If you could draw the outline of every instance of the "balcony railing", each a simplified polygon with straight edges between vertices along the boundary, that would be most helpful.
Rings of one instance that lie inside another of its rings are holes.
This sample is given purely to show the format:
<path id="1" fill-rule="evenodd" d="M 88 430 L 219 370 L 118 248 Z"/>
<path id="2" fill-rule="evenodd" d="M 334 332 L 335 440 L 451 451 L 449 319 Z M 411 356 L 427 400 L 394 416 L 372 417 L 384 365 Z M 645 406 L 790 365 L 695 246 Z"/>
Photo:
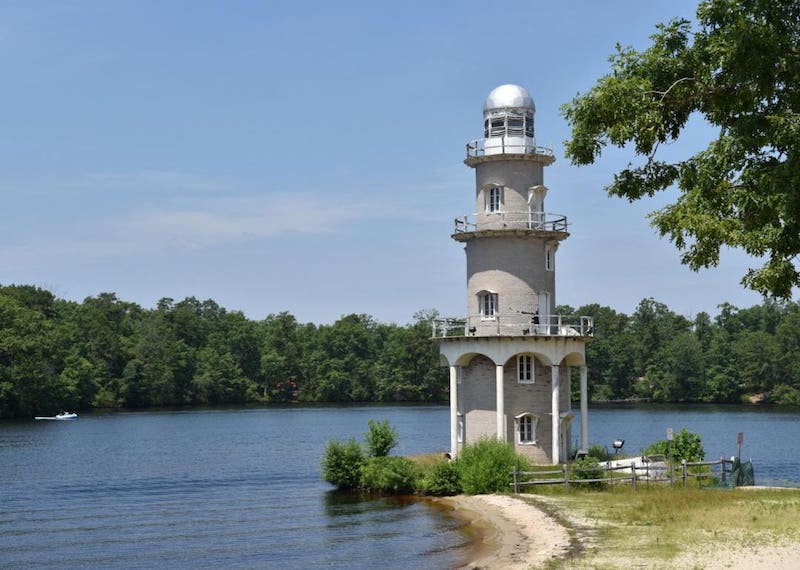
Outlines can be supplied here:
<path id="1" fill-rule="evenodd" d="M 538 146 L 534 144 L 525 142 L 522 137 L 509 137 L 508 141 L 505 137 L 495 137 L 487 139 L 479 139 L 471 141 L 466 144 L 466 148 L 467 158 L 478 158 L 489 155 L 512 154 L 540 155 L 554 161 L 555 157 L 552 147 Z"/>
<path id="2" fill-rule="evenodd" d="M 432 320 L 432 338 L 506 336 L 582 337 L 590 337 L 594 336 L 593 316 L 560 315 L 540 316 L 537 315 L 514 314 L 487 318 L 482 315 L 474 315 L 466 317 L 446 318 L 440 318 Z"/>
<path id="3" fill-rule="evenodd" d="M 541 212 L 523 211 L 525 212 L 501 212 L 474 214 L 469 214 L 455 219 L 455 227 L 454 231 L 456 234 L 483 230 L 512 229 L 519 229 L 567 233 L 567 219 L 564 215 Z"/>

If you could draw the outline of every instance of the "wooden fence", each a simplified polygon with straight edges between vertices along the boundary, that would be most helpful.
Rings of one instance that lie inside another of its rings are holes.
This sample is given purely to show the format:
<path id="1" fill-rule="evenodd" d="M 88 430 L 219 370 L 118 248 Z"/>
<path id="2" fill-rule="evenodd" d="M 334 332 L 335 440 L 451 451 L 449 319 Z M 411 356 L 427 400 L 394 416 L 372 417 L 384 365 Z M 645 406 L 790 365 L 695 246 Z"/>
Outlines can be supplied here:
<path id="1" fill-rule="evenodd" d="M 562 485 L 567 490 L 571 484 L 601 483 L 610 484 L 630 483 L 633 489 L 637 489 L 637 483 L 664 482 L 674 483 L 678 478 L 685 487 L 690 477 L 704 477 L 717 476 L 720 483 L 726 486 L 732 469 L 733 460 L 721 458 L 715 461 L 687 462 L 683 461 L 678 465 L 670 467 L 664 464 L 654 465 L 649 463 L 635 464 L 623 466 L 611 466 L 607 463 L 604 467 L 592 468 L 580 467 L 564 464 L 557 469 L 540 471 L 520 471 L 516 470 L 511 473 L 513 480 L 511 484 L 515 493 L 519 493 L 522 487 L 540 485 Z M 709 467 L 709 470 L 690 470 L 694 467 Z M 586 474 L 597 473 L 597 477 L 587 479 Z M 718 466 L 718 472 L 714 472 L 714 466 Z"/>

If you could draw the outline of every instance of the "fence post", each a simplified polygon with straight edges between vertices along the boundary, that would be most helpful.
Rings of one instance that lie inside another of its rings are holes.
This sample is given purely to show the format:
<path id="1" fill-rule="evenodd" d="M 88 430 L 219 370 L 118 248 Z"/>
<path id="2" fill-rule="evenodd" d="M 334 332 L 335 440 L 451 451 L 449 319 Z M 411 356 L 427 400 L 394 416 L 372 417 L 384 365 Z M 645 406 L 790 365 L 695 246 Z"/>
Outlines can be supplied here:
<path id="1" fill-rule="evenodd" d="M 721 481 L 723 485 L 726 483 L 726 475 L 725 462 L 723 457 L 720 457 L 721 477 Z"/>
<path id="2" fill-rule="evenodd" d="M 635 463 L 631 465 L 632 484 L 632 488 L 635 492 L 637 484 L 636 477 L 636 468 Z"/>
<path id="3" fill-rule="evenodd" d="M 687 468 L 686 461 L 684 458 L 682 461 L 682 478 L 683 486 L 685 487 L 687 483 Z"/>
<path id="4" fill-rule="evenodd" d="M 516 467 L 513 472 L 512 471 L 514 492 L 517 494 L 519 493 L 518 474 L 518 470 Z"/>
<path id="5" fill-rule="evenodd" d="M 564 489 L 568 491 L 568 470 L 567 465 L 565 462 L 562 466 L 562 470 L 564 479 Z"/>

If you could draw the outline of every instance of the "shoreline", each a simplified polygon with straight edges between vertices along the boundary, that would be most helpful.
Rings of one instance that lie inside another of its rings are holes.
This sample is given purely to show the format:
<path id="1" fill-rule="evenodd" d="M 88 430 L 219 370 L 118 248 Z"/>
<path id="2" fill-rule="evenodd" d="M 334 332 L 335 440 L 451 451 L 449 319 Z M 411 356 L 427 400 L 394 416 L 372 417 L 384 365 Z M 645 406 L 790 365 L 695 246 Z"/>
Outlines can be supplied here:
<path id="1" fill-rule="evenodd" d="M 651 559 L 637 551 L 632 551 L 629 556 L 619 551 L 609 550 L 597 541 L 597 532 L 609 523 L 592 520 L 560 501 L 537 496 L 537 503 L 541 498 L 545 504 L 533 504 L 522 496 L 494 494 L 435 498 L 431 502 L 452 516 L 465 522 L 465 532 L 470 540 L 463 558 L 455 568 L 471 570 L 488 569 L 519 570 L 545 567 L 562 568 L 629 567 L 630 563 L 647 564 L 653 568 L 670 568 L 679 567 L 727 570 L 733 564 L 757 570 L 786 570 L 797 568 L 796 562 L 800 554 L 800 532 L 788 536 L 761 534 L 757 540 L 742 541 L 743 535 L 734 530 L 730 535 L 710 536 L 700 528 L 701 540 L 690 544 L 683 544 L 677 553 L 666 559 Z M 549 513 L 558 508 L 558 519 Z M 627 561 L 621 564 L 620 555 Z"/>
<path id="2" fill-rule="evenodd" d="M 497 568 L 520 570 L 541 566 L 549 560 L 568 556 L 572 545 L 569 531 L 543 510 L 520 498 L 507 495 L 460 495 L 435 499 L 435 503 L 448 510 L 449 515 L 465 521 L 469 526 L 467 532 L 472 540 L 468 553 L 458 568 L 474 570 Z"/>

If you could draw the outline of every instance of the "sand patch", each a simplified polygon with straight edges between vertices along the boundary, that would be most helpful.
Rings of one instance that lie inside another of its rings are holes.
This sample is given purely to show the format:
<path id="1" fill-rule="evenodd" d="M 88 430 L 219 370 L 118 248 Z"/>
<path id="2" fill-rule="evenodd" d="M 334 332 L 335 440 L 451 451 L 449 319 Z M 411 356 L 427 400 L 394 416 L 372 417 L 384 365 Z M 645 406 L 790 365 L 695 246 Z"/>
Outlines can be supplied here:
<path id="1" fill-rule="evenodd" d="M 517 497 L 502 495 L 489 495 L 467 496 L 462 495 L 441 500 L 452 507 L 455 515 L 462 517 L 481 527 L 477 533 L 479 543 L 473 560 L 463 567 L 469 569 L 492 569 L 499 568 L 517 570 L 539 567 L 550 559 L 567 555 L 570 545 L 570 538 L 567 530 L 542 510 Z"/>

